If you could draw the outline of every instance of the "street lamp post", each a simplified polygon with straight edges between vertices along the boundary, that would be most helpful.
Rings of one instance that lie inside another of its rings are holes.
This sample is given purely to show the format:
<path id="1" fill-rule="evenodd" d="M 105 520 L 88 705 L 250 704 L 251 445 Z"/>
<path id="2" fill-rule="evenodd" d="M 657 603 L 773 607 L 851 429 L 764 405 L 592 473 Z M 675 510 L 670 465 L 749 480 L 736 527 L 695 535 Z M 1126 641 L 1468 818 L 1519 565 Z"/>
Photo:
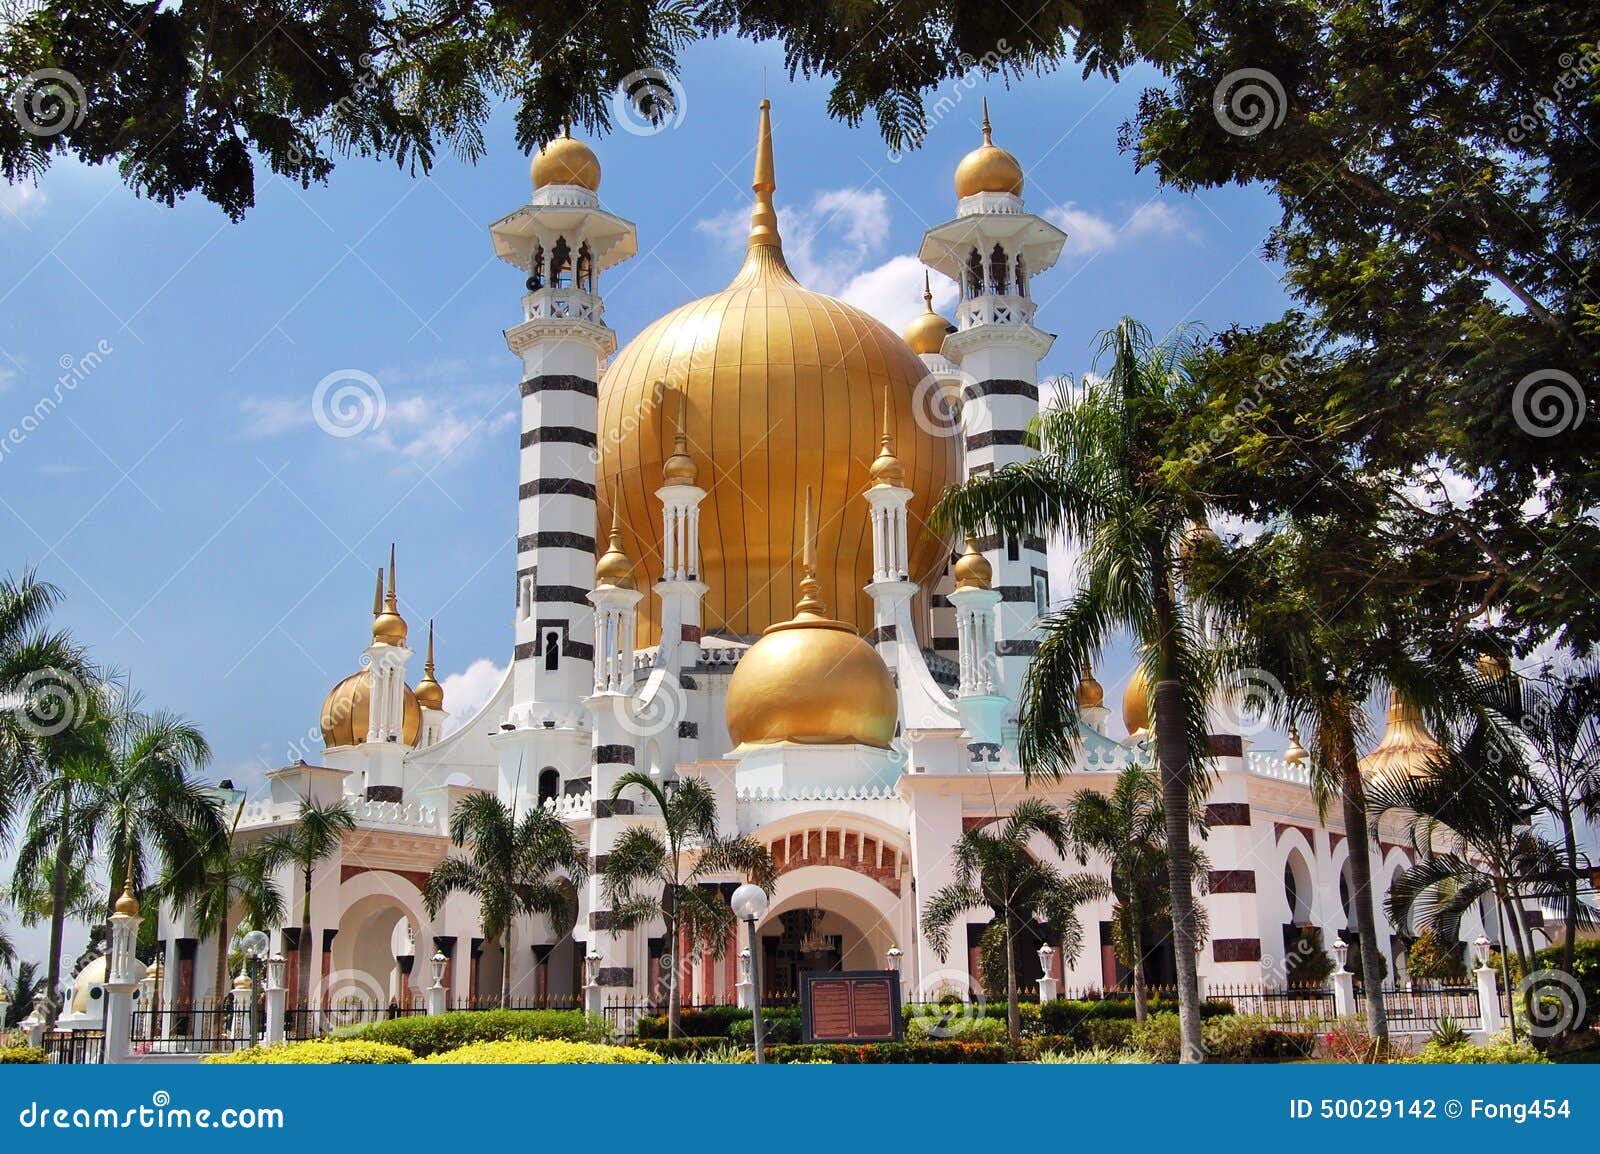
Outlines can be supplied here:
<path id="1" fill-rule="evenodd" d="M 765 1064 L 764 1027 L 761 1002 L 762 988 L 760 969 L 760 953 L 757 935 L 757 923 L 768 912 L 769 904 L 767 893 L 757 885 L 744 883 L 734 891 L 730 903 L 733 913 L 748 926 L 748 939 L 751 962 L 753 1032 L 756 1064 Z"/>
<path id="2" fill-rule="evenodd" d="M 259 1007 L 261 975 L 261 962 L 267 955 L 270 943 L 267 935 L 259 930 L 253 930 L 245 934 L 241 942 L 241 949 L 246 959 L 250 985 L 250 1000 L 248 1012 L 249 1034 L 249 1045 L 255 1045 L 260 1035 Z"/>

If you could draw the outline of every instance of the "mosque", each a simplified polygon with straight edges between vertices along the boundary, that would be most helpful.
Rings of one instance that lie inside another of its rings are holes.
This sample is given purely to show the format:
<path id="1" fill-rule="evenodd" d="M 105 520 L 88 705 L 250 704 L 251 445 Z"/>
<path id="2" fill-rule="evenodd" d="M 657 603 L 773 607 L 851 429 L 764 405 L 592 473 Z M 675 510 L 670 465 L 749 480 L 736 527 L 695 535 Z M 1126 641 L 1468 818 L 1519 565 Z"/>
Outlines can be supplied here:
<path id="1" fill-rule="evenodd" d="M 726 289 L 669 311 L 621 348 L 604 318 L 604 279 L 638 250 L 635 225 L 601 206 L 601 164 L 584 142 L 558 138 L 533 158 L 531 199 L 489 226 L 495 254 L 527 277 L 520 316 L 504 335 L 522 367 L 513 662 L 489 704 L 448 734 L 430 624 L 421 678 L 409 685 L 415 633 L 400 612 L 395 557 L 378 577 L 368 648 L 323 704 L 321 758 L 273 771 L 267 796 L 239 802 L 238 838 L 259 838 L 292 822 L 302 799 L 349 799 L 357 826 L 314 874 L 309 940 L 301 940 L 299 880 L 284 872 L 288 924 L 271 929 L 272 948 L 286 956 L 291 1006 L 340 1000 L 415 1003 L 439 952 L 452 999 L 495 996 L 507 966 L 514 999 L 559 1000 L 598 986 L 612 1000 L 659 998 L 666 948 L 661 929 L 617 930 L 597 880 L 585 882 L 576 929 L 559 938 L 540 918 L 517 922 L 507 950 L 484 936 L 475 899 L 457 894 L 432 918 L 420 897 L 424 877 L 449 851 L 448 816 L 473 791 L 493 791 L 514 807 L 550 806 L 601 862 L 628 824 L 654 820 L 644 797 L 611 794 L 619 775 L 638 769 L 669 782 L 694 774 L 715 790 L 722 826 L 768 845 L 779 875 L 759 936 L 764 994 L 789 996 L 805 970 L 883 968 L 893 955 L 911 992 L 975 988 L 984 913 L 975 912 L 952 954 L 941 958 L 919 930 L 919 901 L 952 881 L 951 848 L 964 830 L 994 822 L 1026 795 L 1063 802 L 1082 789 L 1110 790 L 1119 769 L 1149 757 L 1147 685 L 1136 674 L 1121 700 L 1126 739 L 1112 736 L 1102 688 L 1087 669 L 1077 689 L 1083 722 L 1080 761 L 1058 781 L 1025 783 L 1014 758 L 1017 699 L 1052 593 L 1042 538 L 940 540 L 927 529 L 928 512 L 946 485 L 1033 456 L 1024 433 L 1039 404 L 1038 367 L 1054 338 L 1037 325 L 1034 283 L 1055 265 L 1067 235 L 1025 207 L 1023 168 L 983 124 L 982 141 L 955 170 L 955 216 L 926 231 L 919 259 L 961 288 L 952 320 L 927 309 L 900 335 L 859 309 L 800 285 L 784 258 L 768 101 L 761 102 L 747 252 Z M 1282 985 L 1286 954 L 1308 929 L 1354 942 L 1348 843 L 1336 809 L 1319 816 L 1304 749 L 1259 750 L 1222 701 L 1211 716 L 1216 779 L 1207 803 L 1207 936 L 1198 963 L 1204 983 Z M 164 1002 L 176 1006 L 213 996 L 215 947 L 194 930 L 187 910 L 166 908 L 162 920 Z M 1110 903 L 1083 908 L 1084 949 L 1050 963 L 1066 988 L 1110 988 L 1128 980 L 1110 948 Z M 722 954 L 683 951 L 684 1003 L 732 1002 L 740 975 L 737 942 Z M 1418 716 L 1398 704 L 1368 770 L 1401 771 L 1436 748 Z M 1401 831 L 1385 827 L 1369 850 L 1380 893 L 1412 858 Z M 1381 944 L 1392 974 L 1403 974 L 1406 927 L 1389 927 Z M 1170 946 L 1153 943 L 1152 981 L 1174 974 Z M 313 990 L 298 989 L 301 951 L 311 952 Z M 1041 976 L 1036 951 L 1020 950 L 1025 979 Z"/>

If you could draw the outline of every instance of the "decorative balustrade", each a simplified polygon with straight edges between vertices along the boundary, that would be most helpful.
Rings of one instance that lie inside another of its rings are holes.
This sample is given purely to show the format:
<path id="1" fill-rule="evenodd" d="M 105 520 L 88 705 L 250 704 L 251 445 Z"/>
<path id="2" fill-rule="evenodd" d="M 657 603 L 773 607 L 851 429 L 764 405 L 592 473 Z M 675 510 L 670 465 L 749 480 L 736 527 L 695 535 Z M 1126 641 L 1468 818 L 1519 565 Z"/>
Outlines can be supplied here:
<path id="1" fill-rule="evenodd" d="M 523 296 L 523 308 L 525 320 L 581 320 L 596 324 L 602 323 L 603 303 L 599 298 L 583 290 L 571 287 L 554 288 L 546 287 Z"/>
<path id="2" fill-rule="evenodd" d="M 1284 761 L 1279 755 L 1254 751 L 1250 751 L 1246 757 L 1248 771 L 1260 776 L 1299 785 L 1308 785 L 1310 778 L 1309 768 L 1306 764 L 1294 765 Z"/>
<path id="3" fill-rule="evenodd" d="M 962 331 L 982 325 L 1024 325 L 1031 324 L 1035 314 L 1035 304 L 1031 299 L 1013 295 L 986 295 L 963 301 L 959 304 L 957 314 L 957 326 Z"/>
<path id="4" fill-rule="evenodd" d="M 377 827 L 425 832 L 441 832 L 440 810 L 419 803 L 368 800 L 358 795 L 348 794 L 343 799 L 359 827 Z M 296 820 L 299 808 L 298 804 L 259 799 L 245 803 L 239 815 L 239 829 L 268 825 L 291 823 Z"/>

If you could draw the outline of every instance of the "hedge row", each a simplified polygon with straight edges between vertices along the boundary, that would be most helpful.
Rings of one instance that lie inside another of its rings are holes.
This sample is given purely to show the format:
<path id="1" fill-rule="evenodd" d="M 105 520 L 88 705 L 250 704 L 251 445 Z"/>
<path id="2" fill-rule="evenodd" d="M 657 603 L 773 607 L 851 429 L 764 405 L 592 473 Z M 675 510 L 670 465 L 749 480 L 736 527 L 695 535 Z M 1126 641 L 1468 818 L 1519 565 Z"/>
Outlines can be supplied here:
<path id="1" fill-rule="evenodd" d="M 580 1011 L 536 1010 L 498 1010 L 456 1011 L 434 1016 L 417 1016 L 398 1018 L 341 1029 L 335 1036 L 402 1046 L 420 1058 L 459 1049 L 470 1044 L 489 1041 L 549 1039 L 580 1042 L 605 1042 L 611 1034 L 603 1018 L 587 1016 Z"/>

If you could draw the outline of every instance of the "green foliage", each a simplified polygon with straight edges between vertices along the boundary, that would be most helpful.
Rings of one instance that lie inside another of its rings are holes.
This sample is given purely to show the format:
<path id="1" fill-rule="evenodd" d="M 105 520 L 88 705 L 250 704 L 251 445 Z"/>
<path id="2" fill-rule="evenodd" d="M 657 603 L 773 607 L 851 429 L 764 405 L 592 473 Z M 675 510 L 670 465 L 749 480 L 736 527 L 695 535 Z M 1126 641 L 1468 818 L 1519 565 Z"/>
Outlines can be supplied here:
<path id="1" fill-rule="evenodd" d="M 1035 1060 L 1039 1064 L 1075 1064 L 1098 1065 L 1123 1064 L 1152 1064 L 1156 1059 L 1135 1050 L 1098 1046 L 1080 1050 L 1041 1050 Z"/>
<path id="2" fill-rule="evenodd" d="M 1146 1022 L 1133 1024 L 1130 1035 L 1130 1043 L 1133 1048 L 1149 1055 L 1154 1061 L 1162 1063 L 1177 1063 L 1183 1047 L 1178 1014 L 1168 1012 L 1148 1015 Z"/>
<path id="3" fill-rule="evenodd" d="M 438 1053 L 418 1060 L 424 1064 L 456 1064 L 477 1065 L 500 1064 L 582 1064 L 608 1065 L 663 1064 L 664 1058 L 641 1049 L 597 1043 L 547 1039 L 509 1039 L 473 1043 L 454 1050 Z"/>
<path id="4" fill-rule="evenodd" d="M 959 1018 L 946 1022 L 940 1017 L 918 1015 L 908 1019 L 905 1032 L 905 1040 L 909 1042 L 924 1042 L 936 1040 L 954 1040 L 964 1042 L 1003 1042 L 1007 1040 L 1007 1027 L 1004 1019 L 995 1017 Z"/>
<path id="5" fill-rule="evenodd" d="M 681 1023 L 680 1036 L 687 1038 L 728 1037 L 736 1022 L 751 1022 L 751 1011 L 731 1005 L 681 1010 Z M 667 1017 L 664 1013 L 640 1018 L 635 1029 L 640 1039 L 667 1038 L 669 1033 Z M 766 1010 L 763 1018 L 770 1024 L 775 1014 L 785 1012 Z M 791 1011 L 798 1022 L 798 1011 Z"/>
<path id="6" fill-rule="evenodd" d="M 1431 1039 L 1418 1054 L 1404 1060 L 1418 1064 L 1549 1064 L 1550 1060 L 1525 1040 L 1512 1042 L 1509 1033 L 1504 1033 L 1487 1045 L 1477 1046 L 1466 1040 L 1451 1042 Z"/>
<path id="7" fill-rule="evenodd" d="M 0 1064 L 47 1064 L 47 1053 L 40 1048 L 21 1045 L 0 1047 Z"/>
<path id="8" fill-rule="evenodd" d="M 1443 1048 L 1450 1048 L 1470 1043 L 1470 1038 L 1466 1030 L 1453 1018 L 1445 1017 L 1438 1022 L 1430 1032 L 1429 1044 Z"/>
<path id="9" fill-rule="evenodd" d="M 670 1062 L 681 1061 L 689 1062 L 714 1059 L 701 1059 L 699 1055 L 717 1053 L 723 1051 L 737 1051 L 747 1048 L 742 1044 L 724 1037 L 708 1036 L 668 1038 L 659 1037 L 641 1038 L 632 1044 L 637 1048 L 661 1056 Z"/>
<path id="10" fill-rule="evenodd" d="M 609 1030 L 603 1018 L 589 1017 L 578 1011 L 539 1010 L 523 1011 L 497 1010 L 456 1011 L 434 1016 L 411 1016 L 345 1028 L 339 1032 L 339 1037 L 400 1045 L 421 1058 L 482 1041 L 548 1039 L 601 1042 L 609 1038 Z"/>
<path id="11" fill-rule="evenodd" d="M 1285 967 L 1288 979 L 1295 984 L 1309 983 L 1316 984 L 1325 983 L 1334 970 L 1334 962 L 1323 946 L 1322 930 L 1315 926 L 1300 926 L 1296 937 L 1286 950 Z"/>
<path id="12" fill-rule="evenodd" d="M 268 1046 L 251 1047 L 230 1052 L 208 1055 L 202 1060 L 207 1064 L 269 1065 L 274 1064 L 410 1064 L 414 1059 L 413 1052 L 401 1046 L 363 1040 L 328 1038 L 284 1043 Z"/>
<path id="13" fill-rule="evenodd" d="M 1011 1060 L 1014 1049 L 1005 1043 L 989 1042 L 972 1043 L 961 1041 L 927 1041 L 857 1045 L 843 1044 L 788 1045 L 770 1047 L 766 1052 L 768 1061 L 777 1064 L 813 1063 L 821 1060 L 834 1064 L 1000 1064 Z"/>
<path id="14" fill-rule="evenodd" d="M 1256 1015 L 1226 1015 L 1207 1020 L 1202 1030 L 1206 1050 L 1214 1059 L 1222 1061 L 1277 1061 L 1310 1057 L 1316 1046 L 1316 1037 L 1309 1033 L 1283 1030 L 1264 1017 Z"/>
<path id="15" fill-rule="evenodd" d="M 1408 975 L 1414 980 L 1446 982 L 1460 982 L 1466 979 L 1466 968 L 1461 959 L 1459 948 L 1454 948 L 1430 927 L 1424 929 L 1410 945 L 1406 954 Z"/>
<path id="16" fill-rule="evenodd" d="M 799 1008 L 763 1009 L 764 1037 L 768 1044 L 787 1044 L 800 1042 L 802 1035 L 802 1024 Z M 741 1044 L 753 1045 L 754 1032 L 752 1019 L 748 1015 L 731 1023 L 727 1035 L 732 1040 Z"/>
<path id="17" fill-rule="evenodd" d="M 1583 991 L 1586 1010 L 1581 1026 L 1592 1027 L 1600 1022 L 1600 940 L 1591 939 L 1576 943 L 1571 973 L 1578 981 Z M 1537 969 L 1560 969 L 1562 950 L 1559 945 L 1538 952 L 1535 956 Z"/>

